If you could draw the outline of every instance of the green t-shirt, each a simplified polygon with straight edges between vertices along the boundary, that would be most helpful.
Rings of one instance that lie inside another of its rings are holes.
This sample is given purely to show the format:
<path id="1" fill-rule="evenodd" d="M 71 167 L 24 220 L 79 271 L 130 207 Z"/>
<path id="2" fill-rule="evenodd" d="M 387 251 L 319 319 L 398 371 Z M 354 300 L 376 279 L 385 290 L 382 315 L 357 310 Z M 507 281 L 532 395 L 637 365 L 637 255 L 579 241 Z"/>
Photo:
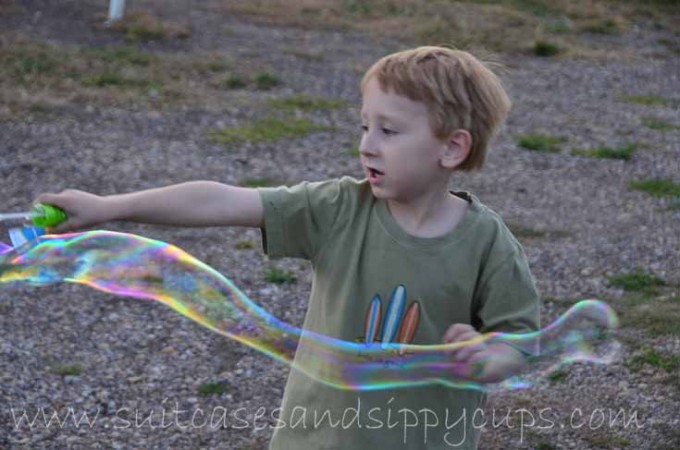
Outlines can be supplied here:
<path id="1" fill-rule="evenodd" d="M 539 300 L 523 249 L 496 213 L 484 206 L 475 196 L 465 192 L 451 192 L 471 203 L 470 207 L 455 229 L 442 236 L 431 238 L 414 237 L 403 230 L 391 215 L 386 202 L 375 198 L 367 181 L 345 178 L 320 182 L 304 182 L 292 187 L 259 188 L 264 208 L 263 247 L 269 257 L 299 257 L 311 260 L 314 275 L 304 329 L 352 342 L 385 341 L 425 345 L 440 344 L 446 330 L 454 323 L 472 324 L 480 333 L 496 331 L 523 333 L 537 330 L 539 326 Z M 270 448 L 278 450 L 327 449 L 473 449 L 477 447 L 485 400 L 484 393 L 435 385 L 364 391 L 348 391 L 327 386 L 296 370 L 291 370 Z M 387 310 L 396 288 L 405 293 L 399 309 Z M 295 358 L 302 358 L 305 353 L 299 349 Z M 377 322 L 376 311 L 383 319 Z"/>

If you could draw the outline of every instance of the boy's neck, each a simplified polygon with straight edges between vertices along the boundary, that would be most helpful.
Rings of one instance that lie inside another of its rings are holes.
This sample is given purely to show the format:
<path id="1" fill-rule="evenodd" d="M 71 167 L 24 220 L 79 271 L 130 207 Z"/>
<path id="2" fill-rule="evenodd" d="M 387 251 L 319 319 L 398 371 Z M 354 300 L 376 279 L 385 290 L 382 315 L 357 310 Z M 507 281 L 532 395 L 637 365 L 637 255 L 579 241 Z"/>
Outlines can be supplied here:
<path id="1" fill-rule="evenodd" d="M 465 215 L 469 206 L 468 202 L 452 194 L 447 191 L 444 195 L 418 204 L 406 204 L 387 200 L 387 206 L 392 216 L 402 229 L 412 236 L 426 238 L 432 238 L 444 235 L 455 229 Z"/>

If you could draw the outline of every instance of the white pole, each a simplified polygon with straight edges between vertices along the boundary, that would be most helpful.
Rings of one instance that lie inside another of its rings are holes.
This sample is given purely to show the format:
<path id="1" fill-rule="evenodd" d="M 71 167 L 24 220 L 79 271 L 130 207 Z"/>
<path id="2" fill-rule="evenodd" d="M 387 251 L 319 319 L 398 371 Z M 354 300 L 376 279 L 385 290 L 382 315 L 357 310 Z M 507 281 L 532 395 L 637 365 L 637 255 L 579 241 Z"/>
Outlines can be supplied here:
<path id="1" fill-rule="evenodd" d="M 109 17 L 108 21 L 111 22 L 116 21 L 122 19 L 124 10 L 125 0 L 110 0 Z"/>

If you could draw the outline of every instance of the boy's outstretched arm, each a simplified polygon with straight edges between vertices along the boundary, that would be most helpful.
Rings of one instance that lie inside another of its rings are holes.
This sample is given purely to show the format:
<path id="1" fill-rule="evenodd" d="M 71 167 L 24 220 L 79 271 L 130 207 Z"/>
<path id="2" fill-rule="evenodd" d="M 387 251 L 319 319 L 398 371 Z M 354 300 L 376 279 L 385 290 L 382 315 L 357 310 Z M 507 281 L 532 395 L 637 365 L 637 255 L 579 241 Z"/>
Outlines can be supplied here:
<path id="1" fill-rule="evenodd" d="M 264 214 L 262 204 L 257 189 L 233 186 L 211 181 L 194 181 L 169 186 L 124 194 L 100 196 L 82 191 L 69 189 L 57 194 L 46 193 L 36 197 L 36 202 L 55 205 L 65 210 L 69 220 L 49 230 L 57 233 L 89 227 L 113 220 L 122 220 L 142 223 L 181 226 L 233 226 L 260 227 L 264 226 Z"/>

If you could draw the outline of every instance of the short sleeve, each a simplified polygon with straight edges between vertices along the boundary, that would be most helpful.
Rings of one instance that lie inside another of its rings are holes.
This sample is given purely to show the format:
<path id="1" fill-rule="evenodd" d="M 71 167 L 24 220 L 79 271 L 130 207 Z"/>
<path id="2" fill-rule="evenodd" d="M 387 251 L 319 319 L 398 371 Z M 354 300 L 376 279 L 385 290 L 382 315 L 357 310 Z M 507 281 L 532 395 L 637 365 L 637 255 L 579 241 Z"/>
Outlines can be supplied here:
<path id="1" fill-rule="evenodd" d="M 286 257 L 298 257 L 313 261 L 332 231 L 340 212 L 343 194 L 340 179 L 316 182 L 303 182 L 292 187 L 258 188 L 264 209 L 264 227 L 262 231 L 264 252 L 271 258 Z"/>
<path id="2" fill-rule="evenodd" d="M 518 242 L 515 252 L 499 261 L 482 274 L 481 282 L 476 291 L 476 301 L 477 309 L 474 315 L 473 324 L 481 333 L 494 332 L 517 333 L 527 333 L 537 331 L 540 327 L 540 305 L 538 293 L 530 270 L 526 256 Z M 538 354 L 538 339 L 527 346 L 514 346 L 525 354 L 534 355 Z"/>

